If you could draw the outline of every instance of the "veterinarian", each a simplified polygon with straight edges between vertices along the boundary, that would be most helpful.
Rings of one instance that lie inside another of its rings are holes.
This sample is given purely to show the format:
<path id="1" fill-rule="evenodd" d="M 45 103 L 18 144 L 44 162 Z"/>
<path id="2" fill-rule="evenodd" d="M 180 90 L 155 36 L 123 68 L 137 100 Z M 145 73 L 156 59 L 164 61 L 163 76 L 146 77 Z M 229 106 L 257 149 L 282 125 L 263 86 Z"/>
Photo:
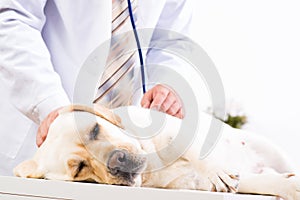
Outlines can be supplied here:
<path id="1" fill-rule="evenodd" d="M 67 0 L 0 0 L 0 91 L 1 95 L 0 114 L 0 175 L 12 175 L 12 170 L 14 166 L 33 155 L 37 147 L 41 145 L 46 137 L 48 129 L 52 121 L 57 117 L 59 108 L 71 104 L 75 85 L 76 78 L 82 65 L 92 51 L 102 43 L 110 38 L 112 33 L 112 6 L 115 1 L 103 0 L 77 0 L 73 1 Z M 188 36 L 192 12 L 191 0 L 135 0 L 137 4 L 136 16 L 138 23 L 137 28 L 161 28 L 178 32 Z M 140 105 L 147 108 L 154 108 L 180 118 L 184 117 L 180 100 L 172 90 L 165 86 L 157 84 L 148 90 L 141 99 Z M 147 52 L 146 63 L 161 63 L 165 65 L 174 66 L 181 65 L 174 57 L 153 50 Z M 154 32 L 152 42 L 159 41 L 160 36 Z M 148 74 L 151 79 L 151 69 Z M 161 74 L 162 79 L 166 74 Z M 172 38 L 176 44 L 176 38 Z"/>

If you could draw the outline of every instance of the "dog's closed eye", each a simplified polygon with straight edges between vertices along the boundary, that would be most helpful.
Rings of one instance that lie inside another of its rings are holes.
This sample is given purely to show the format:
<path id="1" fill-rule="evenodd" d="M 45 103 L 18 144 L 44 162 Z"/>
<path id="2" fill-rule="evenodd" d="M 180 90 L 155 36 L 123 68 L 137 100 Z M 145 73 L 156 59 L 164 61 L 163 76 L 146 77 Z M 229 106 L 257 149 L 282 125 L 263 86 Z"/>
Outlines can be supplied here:
<path id="1" fill-rule="evenodd" d="M 96 123 L 94 127 L 92 129 L 89 134 L 89 140 L 97 140 L 97 136 L 98 136 L 100 132 L 100 128 L 99 124 Z"/>

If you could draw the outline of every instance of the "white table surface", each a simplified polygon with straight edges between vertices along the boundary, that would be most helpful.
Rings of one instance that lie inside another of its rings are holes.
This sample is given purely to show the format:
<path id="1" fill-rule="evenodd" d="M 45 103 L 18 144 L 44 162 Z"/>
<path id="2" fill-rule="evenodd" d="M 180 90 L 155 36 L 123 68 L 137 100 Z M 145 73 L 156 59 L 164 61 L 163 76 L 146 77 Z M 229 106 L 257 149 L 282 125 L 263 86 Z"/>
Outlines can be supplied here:
<path id="1" fill-rule="evenodd" d="M 105 185 L 101 184 L 85 183 L 73 182 L 57 181 L 37 179 L 28 179 L 13 177 L 8 177 L 0 176 L 0 200 L 23 200 L 32 199 L 36 200 L 40 199 L 43 200 L 47 199 L 70 200 L 72 199 L 77 200 L 101 200 L 105 199 L 112 200 L 161 200 L 165 199 L 176 200 L 278 200 L 279 198 L 267 196 L 255 195 L 230 194 L 224 193 L 208 192 L 202 191 L 180 190 L 159 189 L 151 188 L 140 188 L 120 186 Z"/>

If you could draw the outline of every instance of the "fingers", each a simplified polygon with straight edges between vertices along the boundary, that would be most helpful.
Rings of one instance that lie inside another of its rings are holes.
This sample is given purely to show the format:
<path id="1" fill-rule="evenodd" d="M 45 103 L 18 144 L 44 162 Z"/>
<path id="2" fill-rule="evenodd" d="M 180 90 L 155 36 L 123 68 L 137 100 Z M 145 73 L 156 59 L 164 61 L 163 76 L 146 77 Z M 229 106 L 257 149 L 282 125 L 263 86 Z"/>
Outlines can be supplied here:
<path id="1" fill-rule="evenodd" d="M 176 102 L 165 112 L 167 113 L 178 118 L 182 119 L 184 117 L 183 112 L 182 105 L 180 103 Z"/>
<path id="2" fill-rule="evenodd" d="M 45 139 L 46 139 L 47 132 L 44 123 L 41 123 L 41 124 L 38 129 L 38 132 L 36 138 L 36 143 L 38 147 L 40 147 Z"/>
<path id="3" fill-rule="evenodd" d="M 153 99 L 153 93 L 152 89 L 150 90 L 144 94 L 144 95 L 141 101 L 141 106 L 145 108 L 150 108 L 151 103 Z"/>
<path id="4" fill-rule="evenodd" d="M 142 107 L 147 108 L 154 109 L 168 114 L 179 118 L 183 118 L 183 108 L 180 98 L 170 89 L 169 88 L 162 85 L 156 85 L 143 96 L 141 103 Z"/>
<path id="5" fill-rule="evenodd" d="M 182 119 L 184 118 L 184 112 L 182 108 L 179 113 L 175 115 L 179 118 Z"/>
<path id="6" fill-rule="evenodd" d="M 59 113 L 57 108 L 56 110 L 52 111 L 42 122 L 39 127 L 38 130 L 36 138 L 36 143 L 39 148 L 45 140 L 47 136 L 49 128 L 52 123 L 57 117 L 59 114 Z"/>
<path id="7" fill-rule="evenodd" d="M 168 109 L 165 108 L 168 107 L 170 103 L 171 100 L 167 98 L 169 95 L 170 91 L 166 88 L 160 87 L 156 87 L 158 88 L 153 88 L 157 90 L 154 90 L 153 101 L 151 102 L 150 109 L 153 109 L 158 110 L 164 112 Z"/>
<path id="8" fill-rule="evenodd" d="M 160 107 L 160 111 L 165 112 L 169 114 L 173 115 L 177 113 L 179 108 L 181 107 L 179 103 L 177 101 L 176 97 L 173 93 L 169 91 L 167 96 L 165 98 Z"/>

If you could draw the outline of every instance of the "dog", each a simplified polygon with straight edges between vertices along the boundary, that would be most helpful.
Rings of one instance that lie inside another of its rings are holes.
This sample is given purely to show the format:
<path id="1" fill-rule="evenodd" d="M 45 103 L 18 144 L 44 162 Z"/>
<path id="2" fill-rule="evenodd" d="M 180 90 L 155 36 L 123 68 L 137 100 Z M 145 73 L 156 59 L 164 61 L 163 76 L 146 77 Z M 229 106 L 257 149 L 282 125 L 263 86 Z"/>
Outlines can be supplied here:
<path id="1" fill-rule="evenodd" d="M 213 117 L 205 113 L 199 113 L 199 127 L 190 145 L 183 147 L 173 145 L 181 126 L 182 120 L 157 111 L 150 111 L 165 120 L 158 134 L 143 139 L 128 126 L 120 121 L 126 121 L 120 118 L 114 110 L 110 110 L 100 105 L 94 105 L 94 108 L 80 105 L 74 105 L 63 109 L 50 127 L 47 138 L 32 159 L 20 163 L 14 170 L 14 174 L 19 177 L 38 178 L 72 181 L 86 181 L 106 184 L 149 187 L 177 189 L 184 189 L 240 193 L 275 195 L 287 200 L 300 200 L 300 180 L 295 174 L 288 161 L 278 148 L 267 140 L 255 134 L 232 128 L 224 124 L 222 135 L 210 154 L 205 159 L 199 159 L 199 154 L 205 133 Z M 146 127 L 149 122 L 149 109 L 131 106 L 126 108 L 132 113 L 132 119 L 142 127 Z M 177 149 L 179 153 L 174 153 Z"/>

